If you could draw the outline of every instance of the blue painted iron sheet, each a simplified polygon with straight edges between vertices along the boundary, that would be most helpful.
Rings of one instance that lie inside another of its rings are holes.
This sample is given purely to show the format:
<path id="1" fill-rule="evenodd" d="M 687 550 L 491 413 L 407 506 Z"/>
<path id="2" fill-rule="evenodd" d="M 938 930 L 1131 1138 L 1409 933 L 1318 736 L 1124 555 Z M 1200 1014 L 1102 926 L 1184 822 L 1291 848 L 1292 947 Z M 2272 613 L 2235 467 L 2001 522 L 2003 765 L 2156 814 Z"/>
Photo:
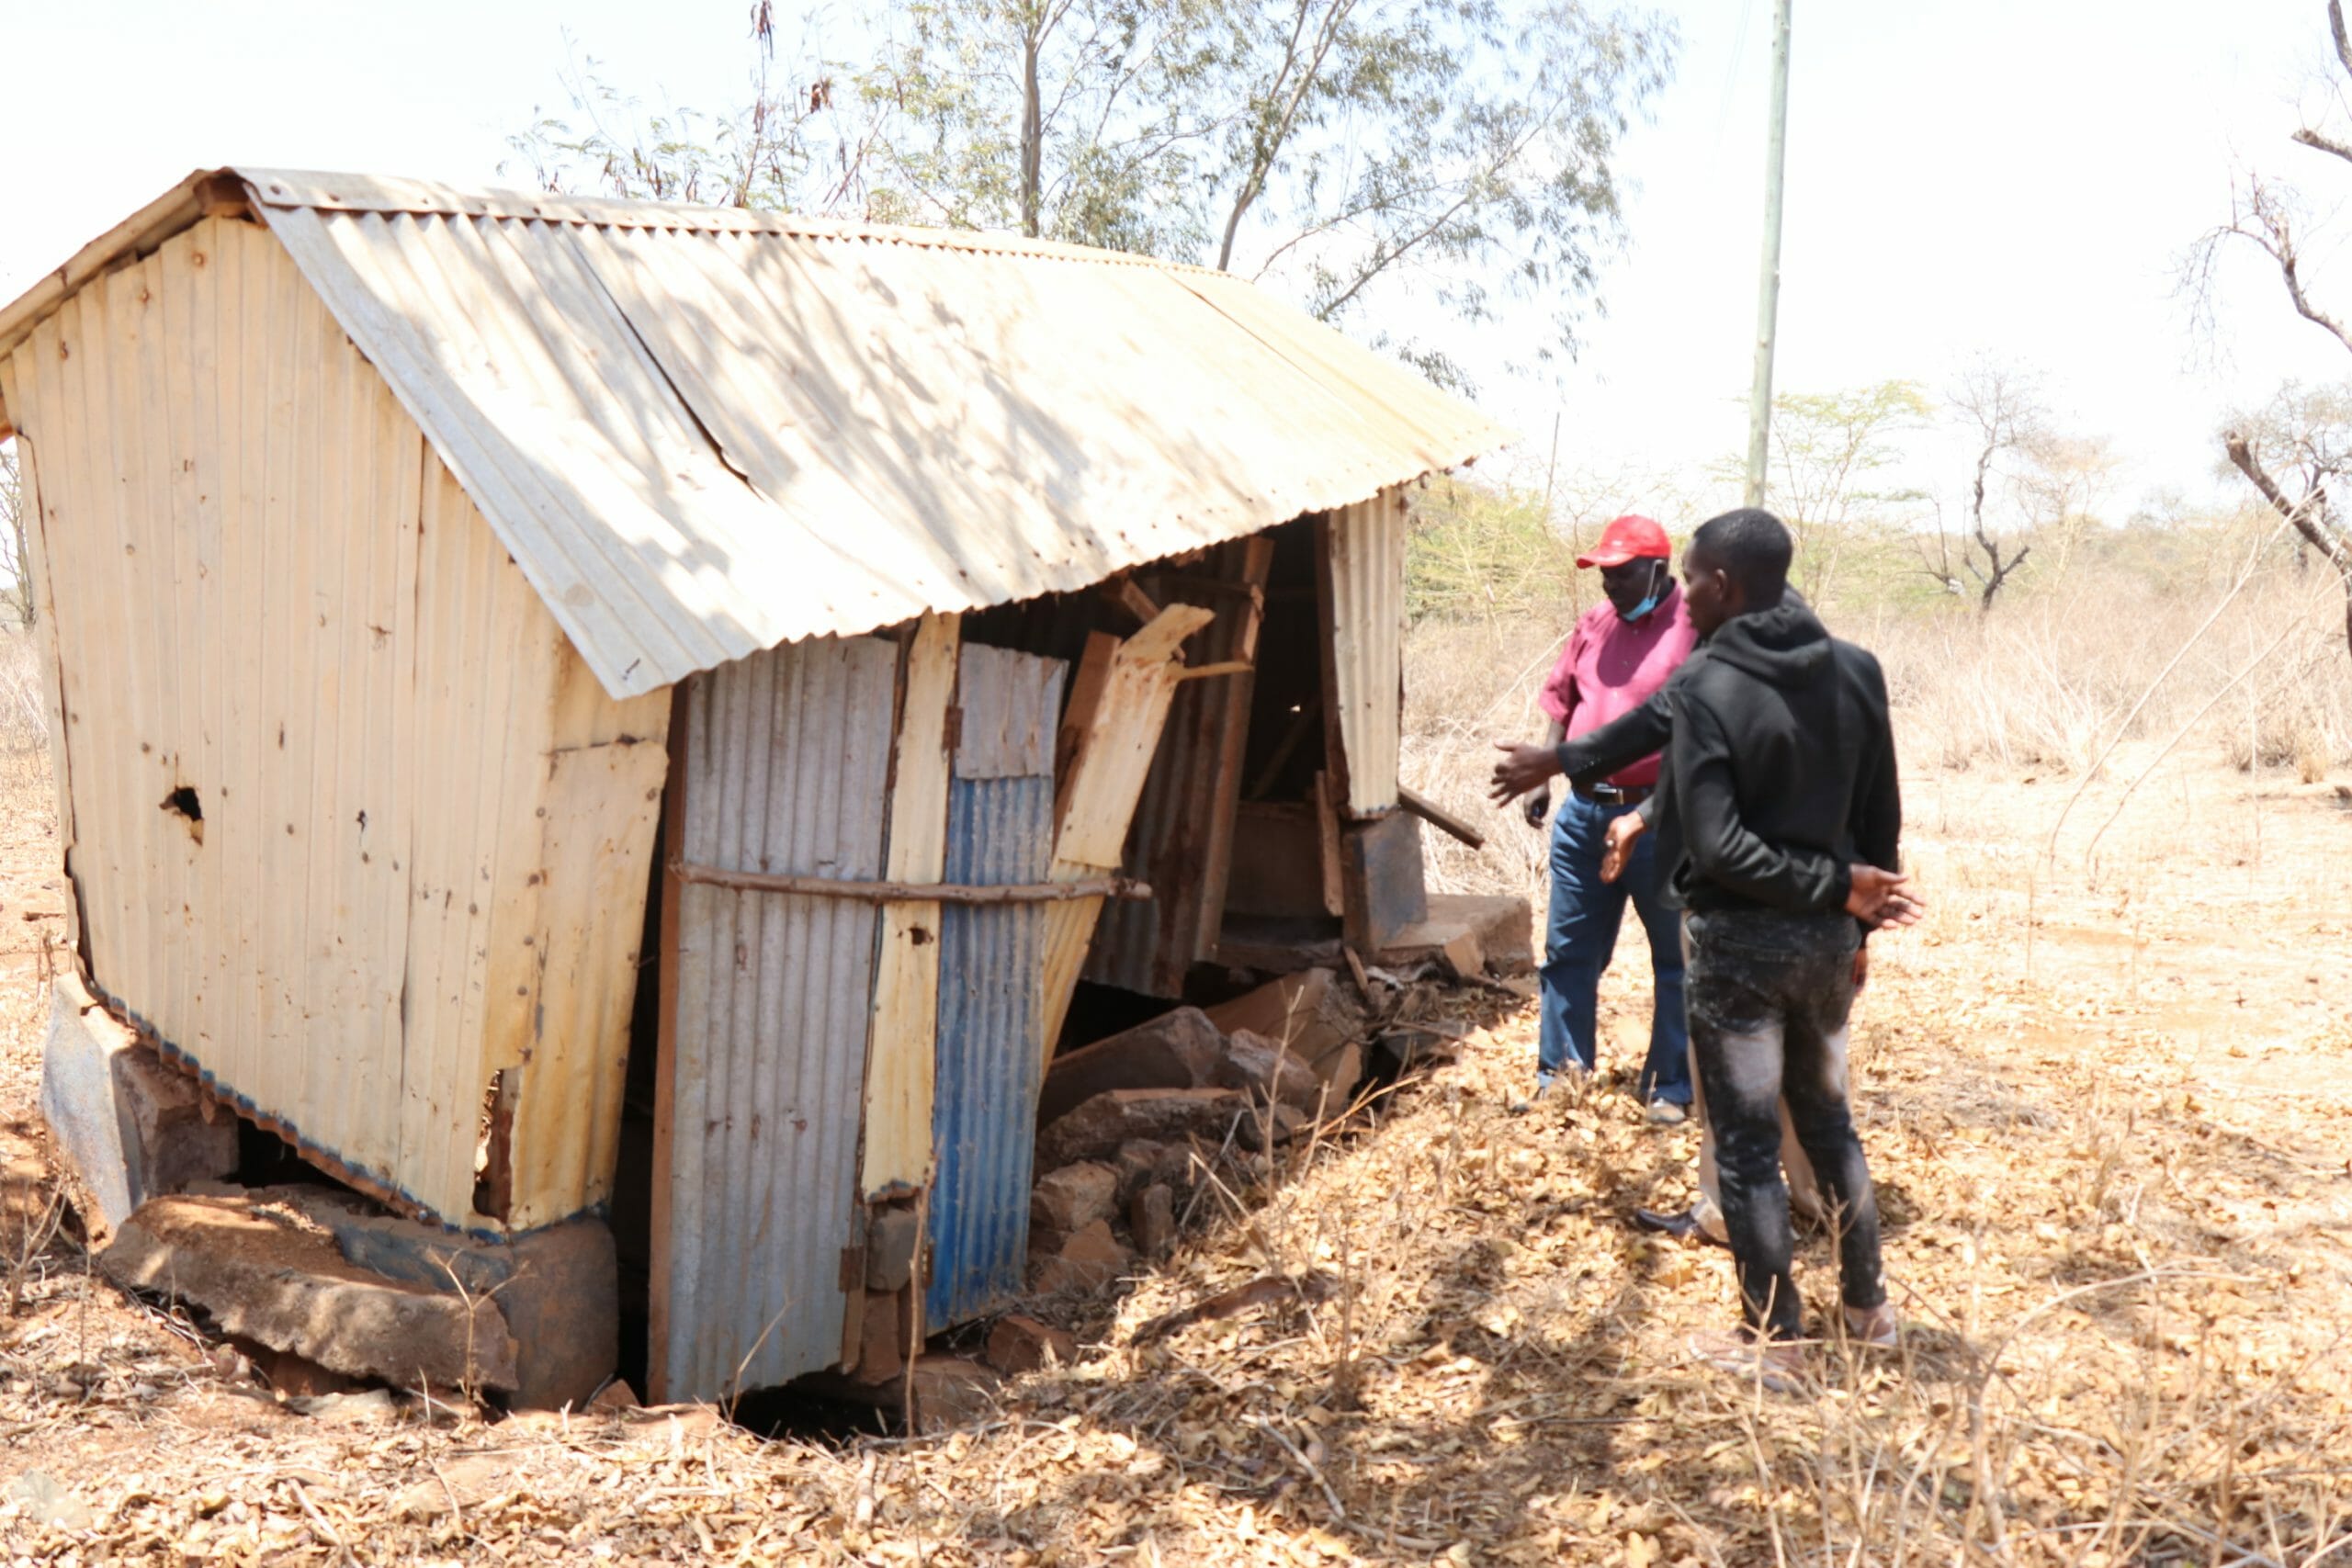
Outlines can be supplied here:
<path id="1" fill-rule="evenodd" d="M 1044 908 L 1033 904 L 946 907 L 943 909 L 933 1108 L 934 1175 L 927 1224 L 932 1260 L 924 1303 L 925 1325 L 935 1327 L 968 1320 L 1021 1293 L 1024 1285 L 1036 1100 L 1042 1069 Z M 974 726 L 976 714 L 1002 711 L 1057 714 L 1065 666 L 1057 661 L 974 646 L 965 650 L 959 693 L 967 725 L 950 786 L 945 880 L 973 886 L 1036 883 L 1047 877 L 1053 840 L 1052 724 L 1004 726 Z"/>

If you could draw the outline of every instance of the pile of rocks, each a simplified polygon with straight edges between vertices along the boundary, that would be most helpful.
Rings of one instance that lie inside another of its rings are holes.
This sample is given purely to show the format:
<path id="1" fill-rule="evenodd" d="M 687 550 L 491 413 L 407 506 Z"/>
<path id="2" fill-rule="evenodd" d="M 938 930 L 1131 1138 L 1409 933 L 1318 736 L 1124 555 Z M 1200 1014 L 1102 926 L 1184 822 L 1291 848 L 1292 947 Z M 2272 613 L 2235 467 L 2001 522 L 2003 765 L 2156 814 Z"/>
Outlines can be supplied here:
<path id="1" fill-rule="evenodd" d="M 1039 1293 L 1095 1289 L 1122 1275 L 1137 1258 L 1160 1257 L 1170 1247 L 1198 1179 L 1222 1151 L 1261 1152 L 1350 1109 L 1365 1070 L 1367 1012 L 1336 975 L 1318 968 L 1283 978 L 1215 1009 L 1182 1008 L 1055 1059 L 1041 1091 L 1030 1239 L 1031 1287 Z"/>

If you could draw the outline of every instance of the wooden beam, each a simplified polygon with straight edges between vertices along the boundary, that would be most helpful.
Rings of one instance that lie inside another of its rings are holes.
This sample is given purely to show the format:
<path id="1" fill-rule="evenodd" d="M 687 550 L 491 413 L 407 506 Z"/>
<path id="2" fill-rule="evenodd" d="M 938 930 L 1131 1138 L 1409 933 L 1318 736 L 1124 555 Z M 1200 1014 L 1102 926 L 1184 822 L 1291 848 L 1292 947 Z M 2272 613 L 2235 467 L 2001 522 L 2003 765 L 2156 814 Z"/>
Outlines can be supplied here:
<path id="1" fill-rule="evenodd" d="M 1236 660 L 1182 669 L 1177 678 L 1181 682 L 1252 673 L 1255 668 L 1254 663 L 1245 660 Z"/>
<path id="2" fill-rule="evenodd" d="M 1401 783 L 1398 787 L 1399 803 L 1408 811 L 1475 850 L 1484 849 L 1486 837 L 1478 829 Z"/>
<path id="3" fill-rule="evenodd" d="M 951 713 L 960 651 L 960 616 L 926 614 L 918 621 L 903 659 L 885 870 L 891 880 L 869 886 L 904 889 L 883 908 L 870 1008 L 861 1182 L 865 1193 L 926 1182 L 931 1172 L 941 902 L 916 890 L 936 882 L 944 872 Z M 809 877 L 725 873 L 673 863 L 672 879 L 762 890 L 856 897 L 855 885 Z"/>
<path id="4" fill-rule="evenodd" d="M 1160 608 L 1132 578 L 1124 575 L 1111 580 L 1105 585 L 1105 593 L 1136 618 L 1139 625 L 1148 626 L 1160 613 Z"/>
<path id="5" fill-rule="evenodd" d="M 1054 858 L 1048 876 L 1056 882 L 1077 883 L 1114 876 L 1121 867 L 1126 838 L 1181 676 L 1182 641 L 1216 617 L 1208 609 L 1173 604 L 1115 649 L 1101 684 L 1101 694 L 1082 729 L 1069 739 L 1071 761 L 1058 807 Z M 1101 909 L 1100 897 L 1087 897 L 1048 907 L 1042 1056 L 1051 1059 Z M 1065 726 L 1079 720 L 1074 711 Z"/>
<path id="6" fill-rule="evenodd" d="M 1062 882 L 987 885 L 839 880 L 811 875 L 755 873 L 675 862 L 667 868 L 676 881 L 750 891 L 821 897 L 881 903 L 909 902 L 982 906 L 1111 897 L 1125 900 L 1148 900 L 1153 895 L 1148 885 L 1129 877 L 1112 875 Z"/>

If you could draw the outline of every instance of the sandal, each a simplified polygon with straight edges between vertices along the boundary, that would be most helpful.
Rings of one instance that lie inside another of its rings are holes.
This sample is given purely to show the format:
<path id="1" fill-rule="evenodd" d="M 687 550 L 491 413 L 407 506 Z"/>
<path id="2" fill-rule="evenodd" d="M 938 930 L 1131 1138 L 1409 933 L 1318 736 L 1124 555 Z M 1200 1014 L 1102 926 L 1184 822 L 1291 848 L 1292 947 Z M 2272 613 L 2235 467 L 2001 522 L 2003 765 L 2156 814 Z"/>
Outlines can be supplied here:
<path id="1" fill-rule="evenodd" d="M 1894 1350 L 1899 1345 L 1899 1323 L 1891 1303 L 1883 1303 L 1865 1311 L 1841 1306 L 1842 1325 L 1846 1337 L 1851 1342 L 1868 1348 L 1885 1350 Z"/>
<path id="2" fill-rule="evenodd" d="M 1804 1387 L 1805 1363 L 1802 1348 L 1792 1343 L 1758 1341 L 1745 1334 L 1705 1333 L 1692 1336 L 1688 1345 L 1694 1358 L 1747 1382 L 1782 1395 L 1801 1393 Z"/>

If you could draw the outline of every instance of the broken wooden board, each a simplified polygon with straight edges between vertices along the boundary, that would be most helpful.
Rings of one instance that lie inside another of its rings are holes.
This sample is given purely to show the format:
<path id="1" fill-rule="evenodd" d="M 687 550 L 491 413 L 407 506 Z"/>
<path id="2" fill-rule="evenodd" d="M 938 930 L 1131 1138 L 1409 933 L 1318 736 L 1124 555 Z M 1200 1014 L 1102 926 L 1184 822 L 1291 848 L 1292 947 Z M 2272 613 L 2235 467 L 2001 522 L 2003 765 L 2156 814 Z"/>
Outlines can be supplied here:
<path id="1" fill-rule="evenodd" d="M 930 1168 L 942 906 L 934 900 L 885 904 L 870 1019 L 861 1187 L 867 1195 L 923 1184 Z M 948 790 L 948 714 L 956 683 L 960 621 L 955 615 L 922 616 L 907 650 L 885 874 L 895 881 L 936 882 L 944 875 Z"/>
<path id="2" fill-rule="evenodd" d="M 1073 741 L 1069 773 L 1059 803 L 1051 880 L 1067 881 L 1112 874 L 1122 864 L 1126 836 L 1182 672 L 1181 649 L 1184 639 L 1214 618 L 1211 611 L 1193 605 L 1170 604 L 1112 654 L 1095 706 Z M 1100 897 L 1048 906 L 1042 1059 L 1051 1059 L 1102 905 Z"/>

